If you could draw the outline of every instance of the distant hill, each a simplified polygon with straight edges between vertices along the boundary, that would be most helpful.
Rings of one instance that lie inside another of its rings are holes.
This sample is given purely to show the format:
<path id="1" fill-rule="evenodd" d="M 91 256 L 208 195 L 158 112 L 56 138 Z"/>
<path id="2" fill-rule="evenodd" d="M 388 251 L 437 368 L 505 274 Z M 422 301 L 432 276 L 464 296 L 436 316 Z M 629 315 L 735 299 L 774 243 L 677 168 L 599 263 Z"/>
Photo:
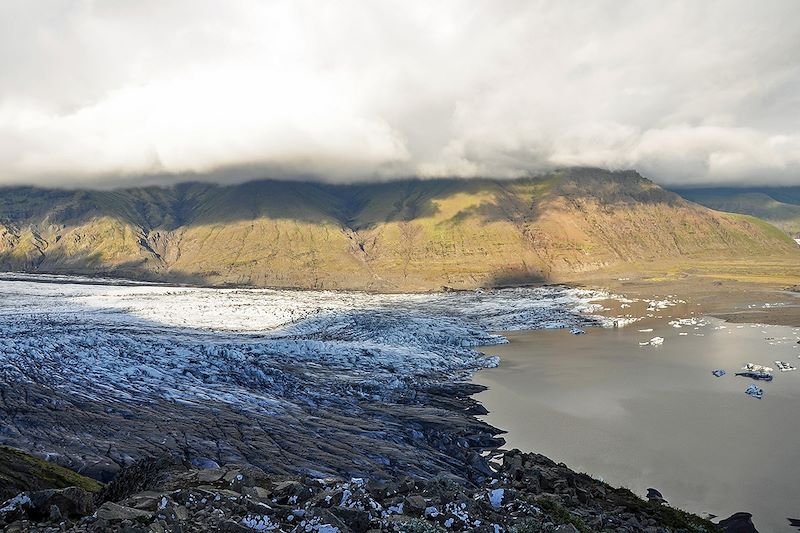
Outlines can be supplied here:
<path id="1" fill-rule="evenodd" d="M 0 189 L 0 269 L 36 272 L 96 274 L 203 284 L 382 290 L 429 290 L 448 286 L 465 288 L 568 279 L 574 275 L 635 263 L 656 263 L 668 258 L 714 258 L 798 254 L 798 247 L 779 230 L 752 217 L 719 213 L 687 201 L 633 172 L 611 172 L 594 169 L 571 169 L 519 180 L 460 179 L 410 180 L 368 184 L 335 185 L 307 182 L 262 181 L 226 186 L 192 183 L 166 188 L 150 187 L 108 191 L 69 191 L 21 187 Z"/>
<path id="2" fill-rule="evenodd" d="M 790 187 L 740 188 L 704 188 L 675 190 L 678 194 L 687 199 L 705 206 L 721 211 L 751 215 L 765 220 L 778 227 L 794 237 L 800 238 L 800 187 Z"/>

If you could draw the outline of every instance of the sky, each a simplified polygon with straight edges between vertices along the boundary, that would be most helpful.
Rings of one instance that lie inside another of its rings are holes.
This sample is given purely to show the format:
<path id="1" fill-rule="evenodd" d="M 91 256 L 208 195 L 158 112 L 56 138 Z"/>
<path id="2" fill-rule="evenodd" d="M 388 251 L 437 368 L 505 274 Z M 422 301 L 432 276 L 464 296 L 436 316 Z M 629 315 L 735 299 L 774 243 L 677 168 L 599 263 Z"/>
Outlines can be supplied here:
<path id="1" fill-rule="evenodd" d="M 634 169 L 664 185 L 755 184 L 800 184 L 800 0 L 421 1 L 107 0 L 5 0 L 0 3 L 0 183 L 57 186 L 111 186 L 193 179 L 236 181 L 263 177 L 320 179 L 328 181 L 378 180 L 412 176 L 516 177 L 568 166 Z"/>

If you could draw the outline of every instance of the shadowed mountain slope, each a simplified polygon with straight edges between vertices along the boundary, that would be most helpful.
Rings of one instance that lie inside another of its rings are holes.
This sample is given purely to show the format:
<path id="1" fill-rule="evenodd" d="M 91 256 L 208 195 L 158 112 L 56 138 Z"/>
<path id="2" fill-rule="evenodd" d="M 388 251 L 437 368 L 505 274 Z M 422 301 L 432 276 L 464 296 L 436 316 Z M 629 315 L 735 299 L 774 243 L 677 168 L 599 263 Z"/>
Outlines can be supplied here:
<path id="1" fill-rule="evenodd" d="M 800 253 L 794 243 L 778 229 L 752 217 L 715 212 L 685 200 L 632 172 L 611 172 L 594 169 L 568 169 L 533 178 L 506 180 L 472 179 L 405 180 L 384 183 L 336 185 L 307 182 L 260 181 L 228 186 L 192 183 L 166 188 L 151 187 L 110 191 L 70 191 L 29 188 L 0 189 L 0 266 L 3 270 L 114 275 L 145 279 L 208 284 L 380 290 L 429 290 L 445 286 L 472 287 L 568 279 L 575 274 L 593 272 L 629 264 L 646 264 L 668 259 L 783 256 Z"/>

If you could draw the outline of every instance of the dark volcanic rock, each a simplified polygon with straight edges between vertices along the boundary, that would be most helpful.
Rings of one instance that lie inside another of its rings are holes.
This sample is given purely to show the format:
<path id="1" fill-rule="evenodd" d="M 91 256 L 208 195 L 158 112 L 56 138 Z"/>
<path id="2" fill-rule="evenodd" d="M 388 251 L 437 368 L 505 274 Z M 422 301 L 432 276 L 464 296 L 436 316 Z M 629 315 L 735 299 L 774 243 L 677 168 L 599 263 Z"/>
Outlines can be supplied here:
<path id="1" fill-rule="evenodd" d="M 758 533 L 752 521 L 752 515 L 749 513 L 743 512 L 739 512 L 723 520 L 719 521 L 719 525 L 722 530 L 727 533 Z"/>
<path id="2" fill-rule="evenodd" d="M 28 514 L 32 519 L 42 520 L 55 513 L 52 508 L 57 509 L 59 517 L 69 518 L 80 517 L 95 511 L 95 495 L 77 487 L 69 487 L 62 489 L 52 489 L 34 492 L 30 493 L 31 506 Z"/>
<path id="3" fill-rule="evenodd" d="M 129 507 L 123 506 L 110 502 L 106 502 L 98 509 L 95 515 L 99 523 L 106 527 L 116 522 L 131 521 L 149 522 L 152 518 L 152 514 L 145 511 Z"/>
<path id="4" fill-rule="evenodd" d="M 667 503 L 662 494 L 656 489 L 652 488 L 648 488 L 646 498 L 647 496 L 648 501 L 659 503 Z"/>

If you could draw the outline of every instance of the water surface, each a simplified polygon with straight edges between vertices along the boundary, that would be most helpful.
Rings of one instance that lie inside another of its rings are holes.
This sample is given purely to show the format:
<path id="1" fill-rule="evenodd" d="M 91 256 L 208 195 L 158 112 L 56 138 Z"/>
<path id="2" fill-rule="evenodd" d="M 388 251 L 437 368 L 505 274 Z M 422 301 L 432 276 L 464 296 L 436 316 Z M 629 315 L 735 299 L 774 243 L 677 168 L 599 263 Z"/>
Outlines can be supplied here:
<path id="1" fill-rule="evenodd" d="M 775 367 L 774 360 L 784 360 L 800 367 L 800 330 L 791 327 L 728 324 L 716 319 L 706 319 L 708 325 L 673 327 L 666 316 L 617 329 L 590 329 L 586 335 L 571 335 L 566 329 L 508 333 L 510 344 L 485 348 L 484 352 L 502 357 L 501 367 L 478 372 L 474 380 L 489 389 L 476 397 L 491 413 L 484 419 L 505 431 L 508 446 L 538 452 L 615 485 L 627 486 L 642 496 L 648 487 L 658 488 L 671 504 L 694 512 L 727 516 L 737 511 L 752 512 L 759 531 L 793 531 L 786 518 L 800 518 L 800 371 L 776 373 L 772 383 L 758 383 L 765 391 L 762 401 L 743 394 L 752 380 L 732 375 L 747 361 Z M 656 335 L 666 338 L 663 346 L 638 346 Z M 716 367 L 730 372 L 720 379 L 711 375 Z M 681 309 L 670 310 L 673 317 L 689 315 L 680 315 Z M 653 332 L 637 331 L 652 328 Z"/>

